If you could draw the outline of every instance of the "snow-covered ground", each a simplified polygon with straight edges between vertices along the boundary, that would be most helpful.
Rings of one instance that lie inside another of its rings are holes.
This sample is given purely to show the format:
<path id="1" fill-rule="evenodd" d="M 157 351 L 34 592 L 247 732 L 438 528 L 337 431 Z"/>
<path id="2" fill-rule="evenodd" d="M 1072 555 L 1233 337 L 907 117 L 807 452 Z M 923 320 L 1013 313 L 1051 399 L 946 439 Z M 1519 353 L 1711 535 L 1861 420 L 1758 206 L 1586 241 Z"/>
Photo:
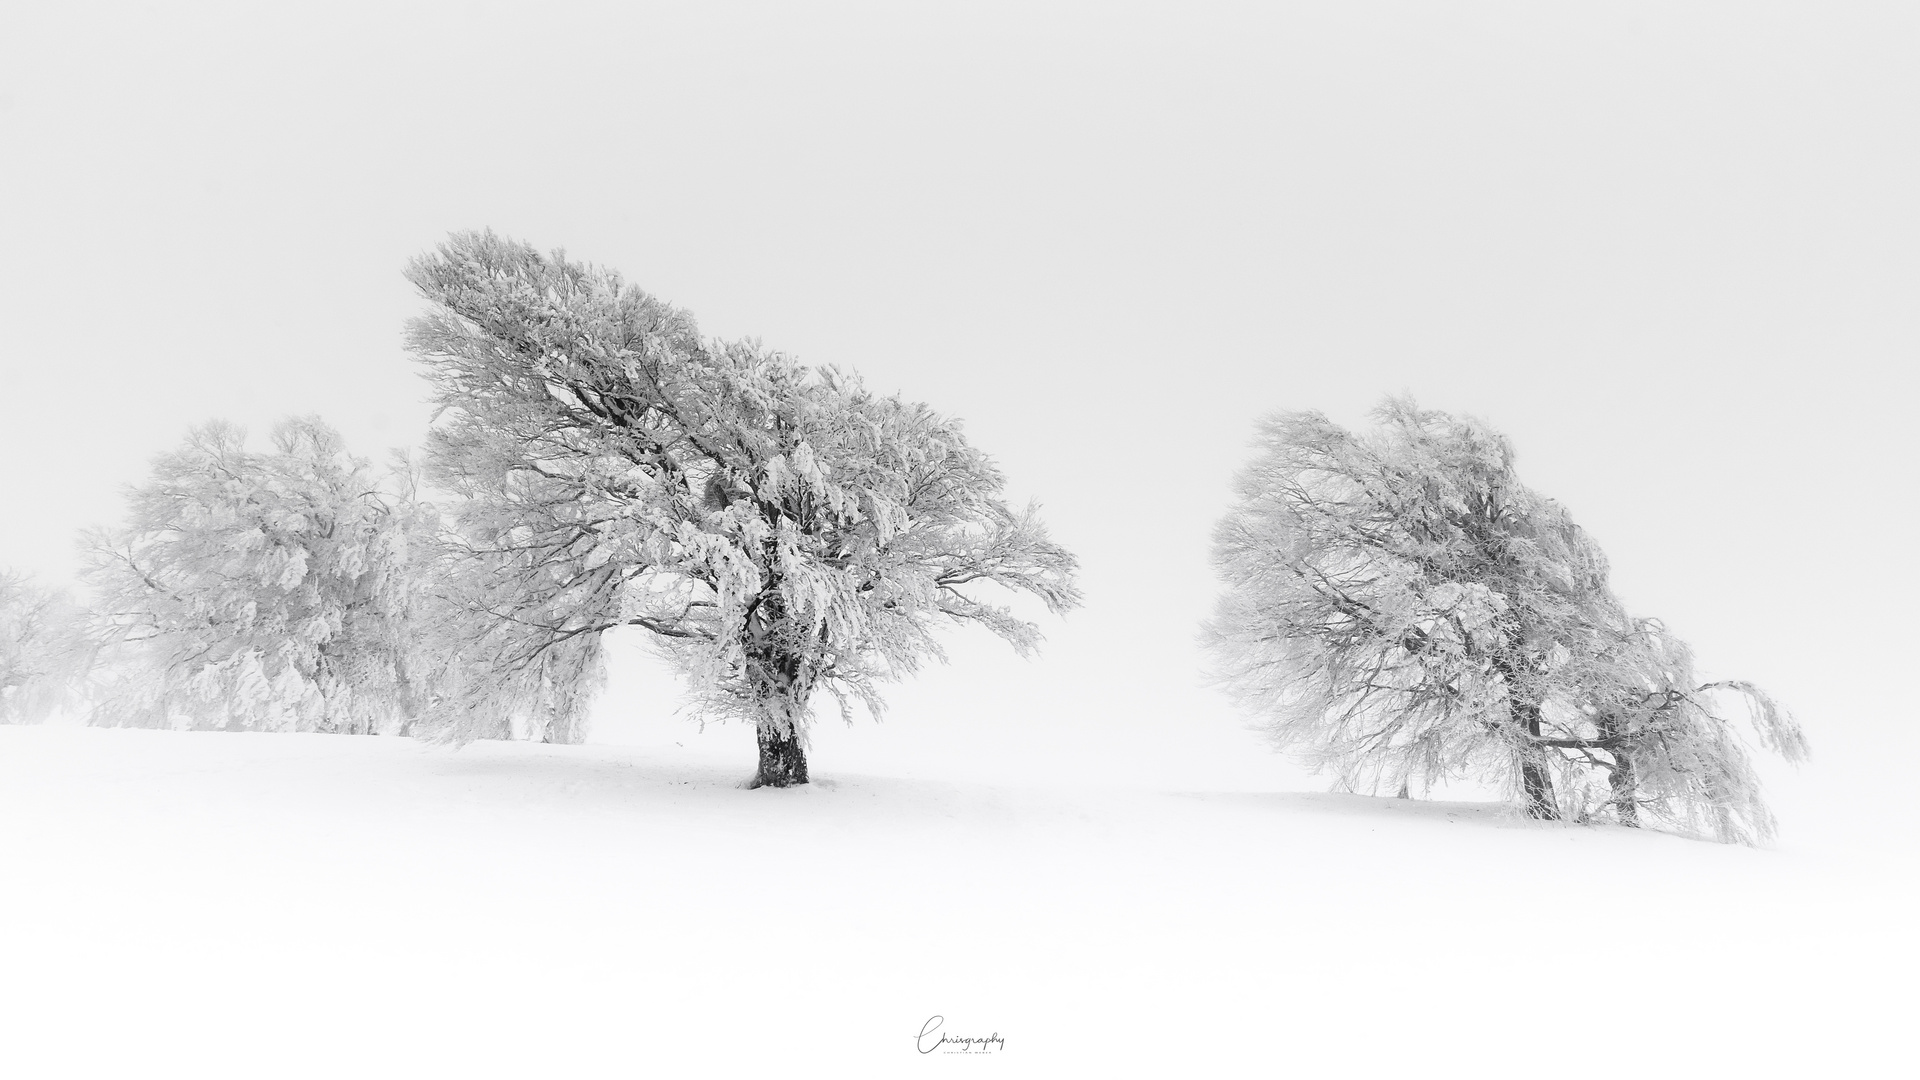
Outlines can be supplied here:
<path id="1" fill-rule="evenodd" d="M 1772 851 L 1730 848 L 1653 833 L 1530 824 L 1491 804 L 1404 801 L 1332 794 L 964 782 L 845 770 L 816 753 L 816 783 L 803 789 L 743 791 L 739 740 L 688 737 L 635 746 L 480 743 L 455 751 L 391 738 L 0 727 L 0 1076 L 538 1076 L 832 1075 L 1528 1076 L 1885 1076 L 1905 1067 L 1898 1043 L 1910 1024 L 1915 956 L 1909 852 L 1786 844 Z M 1004 1039 L 958 1064 L 937 1035 Z"/>

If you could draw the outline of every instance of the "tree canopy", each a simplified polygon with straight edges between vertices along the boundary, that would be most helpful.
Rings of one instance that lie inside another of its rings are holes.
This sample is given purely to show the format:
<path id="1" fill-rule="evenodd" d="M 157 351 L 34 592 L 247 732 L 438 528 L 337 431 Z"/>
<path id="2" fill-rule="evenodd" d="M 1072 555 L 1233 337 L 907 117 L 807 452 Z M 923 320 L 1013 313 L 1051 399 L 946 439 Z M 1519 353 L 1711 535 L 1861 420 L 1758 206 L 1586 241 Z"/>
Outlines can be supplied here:
<path id="1" fill-rule="evenodd" d="M 1399 787 L 1459 776 L 1490 780 L 1521 790 L 1533 815 L 1637 823 L 1643 815 L 1730 841 L 1764 840 L 1774 828 L 1741 739 L 1723 711 L 1728 699 L 1743 699 L 1759 743 L 1794 761 L 1805 755 L 1805 740 L 1791 718 L 1750 682 L 1697 683 L 1688 649 L 1655 620 L 1632 618 L 1610 590 L 1605 556 L 1562 507 L 1519 482 L 1509 441 L 1484 425 L 1395 399 L 1376 410 L 1377 430 L 1356 436 L 1313 412 L 1279 413 L 1261 424 L 1255 458 L 1236 480 L 1237 502 L 1216 529 L 1213 562 L 1226 587 L 1205 633 L 1223 685 L 1244 707 L 1265 718 L 1276 741 L 1352 785 Z"/>
<path id="2" fill-rule="evenodd" d="M 745 719 L 756 726 L 761 756 L 755 784 L 805 783 L 804 735 L 815 690 L 881 711 L 877 686 L 942 655 L 934 634 L 943 622 L 977 623 L 1026 653 L 1039 638 L 1034 625 L 975 591 L 984 584 L 1029 594 L 1057 613 L 1077 604 L 1073 556 L 1049 539 L 1033 507 L 1015 512 L 1003 502 L 1004 477 L 950 419 L 921 404 L 869 392 L 853 374 L 807 367 L 756 342 L 703 340 L 692 317 L 606 272 L 485 233 L 463 233 L 412 264 L 408 275 L 433 307 L 409 326 L 408 342 L 431 382 L 443 419 L 430 436 L 426 462 L 430 481 L 458 495 L 462 557 L 512 594 L 491 616 L 516 628 L 509 662 L 529 665 L 554 649 L 626 624 L 649 629 L 687 678 L 704 715 Z M 456 716 L 440 730 L 458 739 L 468 731 Z"/>
<path id="3" fill-rule="evenodd" d="M 82 611 L 65 592 L 43 586 L 24 573 L 0 572 L 0 723 L 39 723 L 73 702 L 82 686 L 90 651 L 82 635 Z"/>
<path id="4" fill-rule="evenodd" d="M 338 434 L 316 418 L 297 418 L 275 426 L 270 452 L 249 451 L 240 428 L 217 422 L 193 429 L 182 448 L 156 459 L 150 480 L 130 491 L 128 524 L 87 536 L 85 577 L 95 593 L 89 631 L 101 653 L 93 723 L 120 726 L 368 733 L 400 730 L 416 707 L 415 669 L 410 667 L 416 582 L 409 544 L 428 527 L 406 492 L 383 485 L 366 461 L 348 455 Z"/>

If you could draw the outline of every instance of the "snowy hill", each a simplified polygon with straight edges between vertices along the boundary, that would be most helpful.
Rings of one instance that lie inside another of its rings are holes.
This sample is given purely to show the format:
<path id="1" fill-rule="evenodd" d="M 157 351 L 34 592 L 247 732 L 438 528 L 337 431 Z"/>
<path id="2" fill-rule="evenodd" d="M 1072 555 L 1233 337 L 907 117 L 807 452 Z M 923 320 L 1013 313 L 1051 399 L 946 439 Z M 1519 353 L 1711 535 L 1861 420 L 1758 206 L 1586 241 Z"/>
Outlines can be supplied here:
<path id="1" fill-rule="evenodd" d="M 1531 824 L 1494 805 L 1385 800 L 1345 795 L 1004 787 L 837 773 L 824 762 L 806 789 L 742 791 L 743 762 L 647 748 L 480 743 L 455 752 L 391 738 L 0 728 L 0 928 L 0 1075 L 739 1076 L 751 1065 L 804 1075 L 900 1076 L 961 1068 L 1005 1075 L 1661 1076 L 1862 1074 L 1886 1060 L 1910 998 L 1882 979 L 1910 974 L 1915 942 L 1899 867 L 1837 854 L 1729 848 L 1658 834 Z M 967 1066 L 939 1065 L 972 1044 Z M 939 1044 L 939 1035 L 1004 1041 Z"/>

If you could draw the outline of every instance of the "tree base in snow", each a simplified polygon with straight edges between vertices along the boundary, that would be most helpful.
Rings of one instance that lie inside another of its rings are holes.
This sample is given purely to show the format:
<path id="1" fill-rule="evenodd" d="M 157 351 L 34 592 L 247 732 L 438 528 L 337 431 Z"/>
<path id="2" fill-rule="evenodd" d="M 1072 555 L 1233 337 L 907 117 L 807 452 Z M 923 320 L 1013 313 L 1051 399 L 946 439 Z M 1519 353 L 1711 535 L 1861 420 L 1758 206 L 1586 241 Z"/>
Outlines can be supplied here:
<path id="1" fill-rule="evenodd" d="M 1560 816 L 1554 797 L 1551 778 L 1544 765 L 1529 762 L 1522 765 L 1522 776 L 1528 816 L 1540 820 L 1559 820 Z"/>
<path id="2" fill-rule="evenodd" d="M 797 730 L 783 733 L 762 728 L 758 734 L 759 756 L 759 769 L 747 786 L 751 790 L 763 787 L 786 787 L 807 784 L 809 780 L 804 750 Z"/>

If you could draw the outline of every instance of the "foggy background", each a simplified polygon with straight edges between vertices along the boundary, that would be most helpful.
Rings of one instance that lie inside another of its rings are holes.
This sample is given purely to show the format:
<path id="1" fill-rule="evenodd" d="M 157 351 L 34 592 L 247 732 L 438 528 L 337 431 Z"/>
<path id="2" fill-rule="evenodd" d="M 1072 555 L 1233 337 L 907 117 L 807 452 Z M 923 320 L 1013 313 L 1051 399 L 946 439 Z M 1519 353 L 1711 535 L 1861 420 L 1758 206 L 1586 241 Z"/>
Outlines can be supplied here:
<path id="1" fill-rule="evenodd" d="M 0 18 L 0 565 L 65 578 L 77 528 L 120 520 L 121 492 L 195 423 L 225 417 L 264 437 L 280 416 L 317 412 L 363 457 L 418 443 L 429 413 L 399 331 L 421 308 L 400 269 L 453 230 L 483 227 L 605 266 L 696 315 L 705 334 L 750 337 L 956 415 L 1082 561 L 1086 608 L 1044 625 L 1045 651 L 1024 662 L 982 632 L 952 635 L 954 663 L 892 690 L 885 724 L 820 722 L 813 768 L 961 779 L 1115 780 L 1181 787 L 1313 786 L 1259 743 L 1204 681 L 1194 635 L 1215 597 L 1207 544 L 1261 413 L 1315 408 L 1352 427 L 1388 392 L 1483 418 L 1514 439 L 1524 480 L 1564 503 L 1611 557 L 1615 588 L 1635 614 L 1659 616 L 1695 647 L 1703 676 L 1753 678 L 1802 719 L 1816 758 L 1801 774 L 1769 772 L 1785 845 L 1910 826 L 1912 571 L 1920 165 L 1920 15 L 1905 5 L 1660 3 L 607 5 L 12 5 Z M 595 738 L 731 754 L 751 772 L 750 733 L 697 727 L 671 712 L 678 687 L 630 649 L 597 716 Z"/>

